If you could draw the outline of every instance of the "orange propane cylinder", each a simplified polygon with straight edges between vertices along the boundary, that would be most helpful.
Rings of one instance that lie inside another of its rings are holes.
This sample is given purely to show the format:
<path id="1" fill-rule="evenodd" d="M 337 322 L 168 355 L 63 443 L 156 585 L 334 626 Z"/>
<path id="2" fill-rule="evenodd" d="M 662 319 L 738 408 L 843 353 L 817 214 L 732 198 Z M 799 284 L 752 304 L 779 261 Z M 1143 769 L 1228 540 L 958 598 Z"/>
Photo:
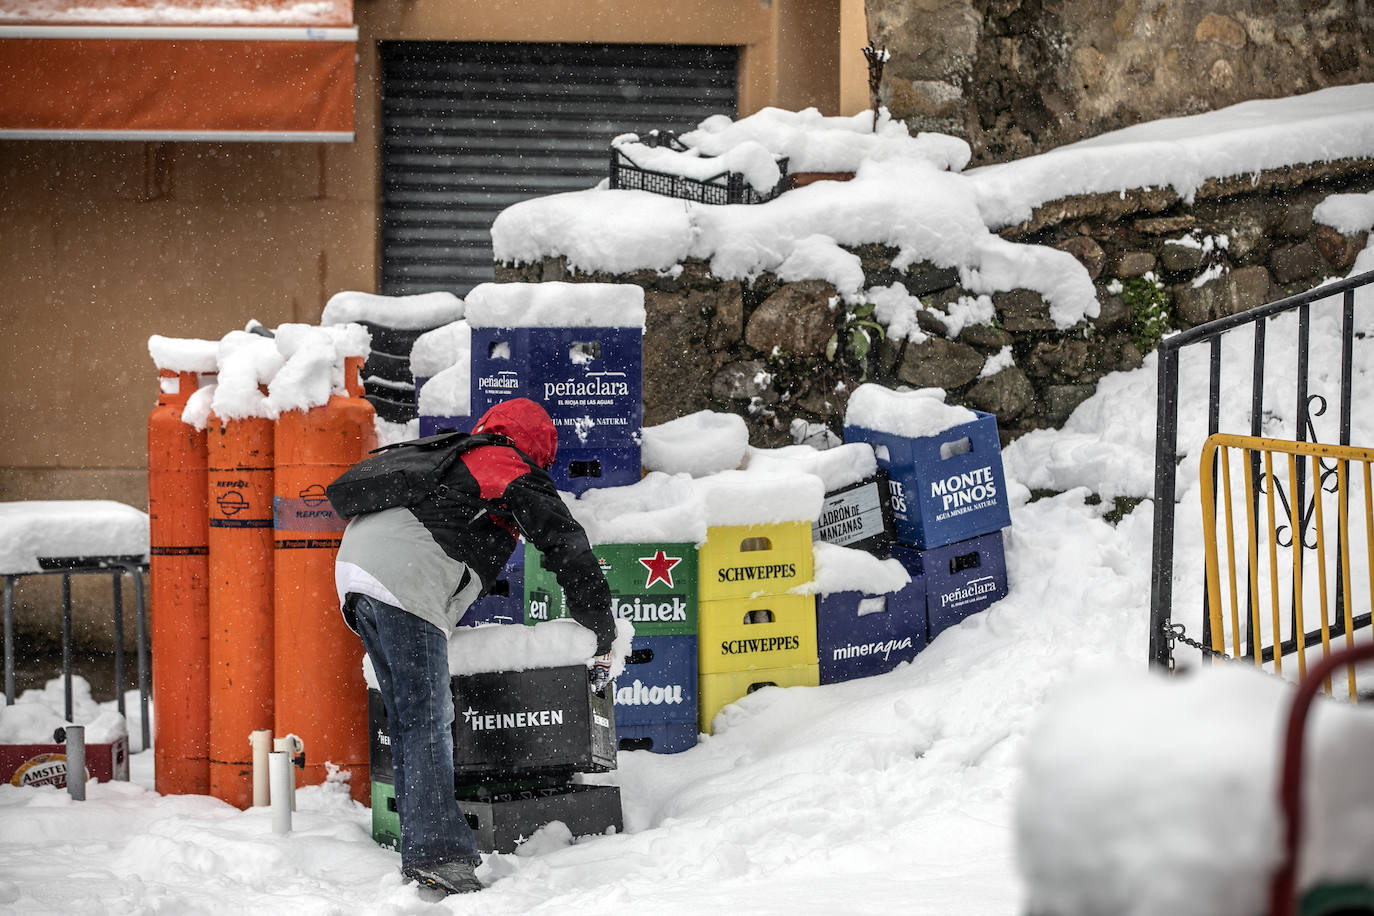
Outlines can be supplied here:
<path id="1" fill-rule="evenodd" d="M 234 419 L 224 423 L 211 414 L 208 431 L 208 491 L 210 604 L 210 794 L 243 809 L 252 804 L 252 757 L 249 736 L 254 731 L 273 727 L 273 422 L 259 418 Z"/>
<path id="2" fill-rule="evenodd" d="M 148 422 L 148 477 L 150 533 L 150 596 L 153 706 L 156 712 L 155 787 L 160 794 L 207 794 L 209 790 L 209 625 L 207 481 L 207 434 L 180 419 L 188 399 L 198 386 L 197 372 L 160 371 L 160 395 Z"/>
<path id="3" fill-rule="evenodd" d="M 304 785 L 323 783 L 327 775 L 326 761 L 350 772 L 351 797 L 365 803 L 371 796 L 366 686 L 362 674 L 363 647 L 343 621 L 335 589 L 334 563 L 346 520 L 334 513 L 324 488 L 375 446 L 374 409 L 363 397 L 356 377 L 361 359 L 346 359 L 349 396 L 332 396 L 324 407 L 286 412 L 277 421 L 275 444 L 275 734 L 295 733 L 303 740 L 306 765 L 297 782 Z"/>

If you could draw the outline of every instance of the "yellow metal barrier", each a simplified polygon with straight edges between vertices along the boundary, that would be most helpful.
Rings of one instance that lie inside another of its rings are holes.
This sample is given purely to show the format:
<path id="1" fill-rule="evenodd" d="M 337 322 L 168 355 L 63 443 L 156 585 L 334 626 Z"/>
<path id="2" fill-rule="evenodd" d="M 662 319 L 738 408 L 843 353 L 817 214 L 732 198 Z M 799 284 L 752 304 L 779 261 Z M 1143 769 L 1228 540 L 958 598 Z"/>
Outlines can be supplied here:
<path id="1" fill-rule="evenodd" d="M 1234 658 L 1251 657 L 1255 665 L 1282 676 L 1285 655 L 1296 655 L 1298 677 L 1306 673 L 1308 644 L 1320 639 L 1322 658 L 1330 654 L 1333 629 L 1352 647 L 1357 629 L 1369 626 L 1374 597 L 1374 487 L 1370 487 L 1374 449 L 1214 433 L 1206 442 L 1201 458 L 1200 479 L 1211 649 Z M 1363 509 L 1363 522 L 1351 530 L 1350 506 L 1352 494 Z M 1352 701 L 1357 693 L 1354 665 L 1347 666 L 1347 690 Z M 1243 502 L 1243 545 L 1237 541 L 1237 502 Z M 1240 480 L 1234 479 L 1232 468 L 1239 462 Z M 1219 514 L 1225 543 L 1218 538 Z M 1242 596 L 1249 613 L 1242 617 Z M 1334 507 L 1336 523 L 1327 524 Z M 1307 629 L 1316 615 L 1315 629 Z M 1324 688 L 1331 693 L 1329 677 Z"/>

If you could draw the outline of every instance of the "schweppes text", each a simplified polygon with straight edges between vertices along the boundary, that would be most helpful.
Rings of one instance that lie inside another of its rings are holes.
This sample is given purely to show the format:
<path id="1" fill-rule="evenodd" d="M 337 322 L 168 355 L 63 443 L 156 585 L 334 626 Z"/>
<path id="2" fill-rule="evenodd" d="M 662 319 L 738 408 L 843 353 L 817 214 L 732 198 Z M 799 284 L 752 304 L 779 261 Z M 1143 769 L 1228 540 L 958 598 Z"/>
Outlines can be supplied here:
<path id="1" fill-rule="evenodd" d="M 718 582 L 735 582 L 784 578 L 794 578 L 797 574 L 795 564 L 786 563 L 755 566 L 729 567 L 717 569 Z"/>
<path id="2" fill-rule="evenodd" d="M 795 650 L 800 648 L 800 638 L 796 635 L 746 639 L 725 640 L 721 644 L 721 653 L 728 655 L 753 654 L 781 651 Z"/>

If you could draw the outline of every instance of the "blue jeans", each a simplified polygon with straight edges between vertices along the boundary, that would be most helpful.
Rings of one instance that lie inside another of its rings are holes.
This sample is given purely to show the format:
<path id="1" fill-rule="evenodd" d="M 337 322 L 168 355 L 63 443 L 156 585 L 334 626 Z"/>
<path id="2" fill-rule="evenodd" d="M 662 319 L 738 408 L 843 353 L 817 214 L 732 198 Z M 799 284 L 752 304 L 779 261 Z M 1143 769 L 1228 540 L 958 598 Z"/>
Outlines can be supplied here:
<path id="1" fill-rule="evenodd" d="M 481 858 L 471 829 L 455 801 L 453 731 L 454 712 L 444 634 L 437 627 L 393 605 L 356 593 L 350 595 L 358 632 L 374 667 L 389 722 L 396 803 L 402 828 L 402 868 L 431 866 L 456 861 L 480 864 Z"/>

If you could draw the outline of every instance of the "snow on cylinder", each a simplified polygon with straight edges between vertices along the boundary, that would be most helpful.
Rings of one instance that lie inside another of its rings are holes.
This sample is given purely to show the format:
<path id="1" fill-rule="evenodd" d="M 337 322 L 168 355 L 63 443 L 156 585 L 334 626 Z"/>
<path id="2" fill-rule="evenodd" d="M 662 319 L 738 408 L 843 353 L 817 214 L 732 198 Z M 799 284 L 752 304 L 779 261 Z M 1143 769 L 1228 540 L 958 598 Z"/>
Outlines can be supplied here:
<path id="1" fill-rule="evenodd" d="M 749 436 L 747 424 L 740 415 L 703 410 L 643 429 L 642 464 L 647 471 L 660 471 L 670 474 L 684 473 L 699 477 L 720 471 L 740 468 L 745 460 Z"/>

